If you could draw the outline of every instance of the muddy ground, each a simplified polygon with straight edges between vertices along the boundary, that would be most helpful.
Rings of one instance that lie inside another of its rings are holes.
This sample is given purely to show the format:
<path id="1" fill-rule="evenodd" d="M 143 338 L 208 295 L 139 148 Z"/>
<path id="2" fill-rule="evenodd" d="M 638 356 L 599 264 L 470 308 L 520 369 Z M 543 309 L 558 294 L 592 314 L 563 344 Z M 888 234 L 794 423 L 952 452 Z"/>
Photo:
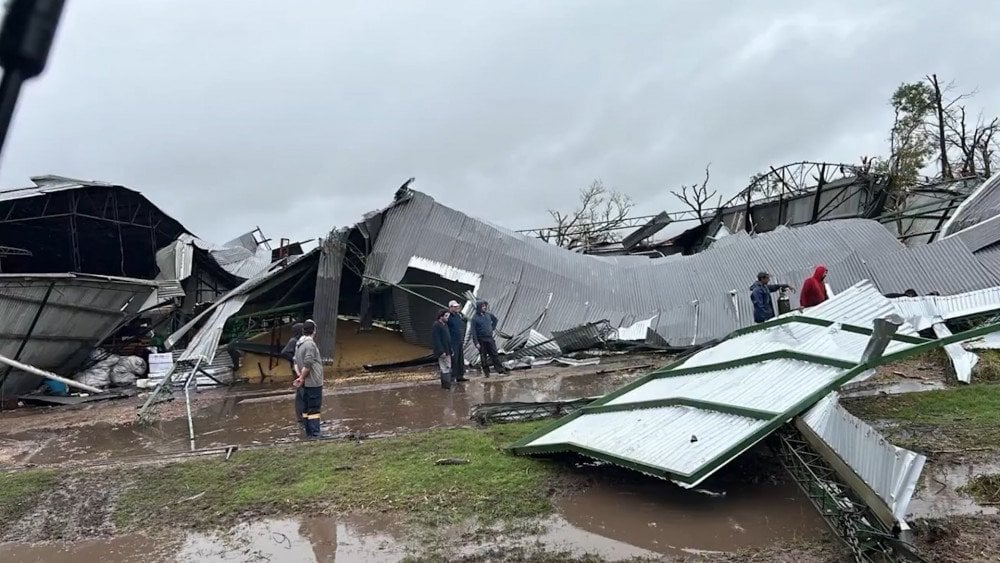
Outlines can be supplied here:
<path id="1" fill-rule="evenodd" d="M 195 403 L 196 446 L 205 456 L 190 456 L 182 403 L 161 405 L 157 424 L 142 428 L 133 424 L 138 398 L 86 405 L 78 409 L 35 409 L 1 413 L 0 464 L 20 475 L 23 494 L 0 492 L 0 539 L 6 560 L 19 561 L 223 561 L 612 561 L 840 561 L 846 556 L 812 507 L 763 446 L 708 481 L 701 492 L 682 491 L 673 485 L 614 468 L 563 458 L 552 462 L 512 458 L 496 448 L 517 436 L 517 427 L 480 451 L 485 467 L 458 466 L 469 482 L 444 488 L 428 471 L 444 442 L 456 426 L 480 436 L 467 417 L 472 406 L 481 402 L 554 400 L 600 395 L 669 360 L 660 356 L 619 356 L 582 368 L 545 367 L 487 381 L 478 378 L 451 391 L 441 390 L 428 370 L 357 376 L 332 381 L 325 393 L 325 430 L 334 442 L 299 446 L 287 387 L 262 387 L 200 392 Z M 997 506 L 972 498 L 967 487 L 978 475 L 1000 472 L 995 444 L 956 448 L 949 429 L 962 428 L 963 420 L 927 437 L 918 426 L 879 416 L 899 392 L 941 388 L 960 392 L 940 358 L 931 357 L 881 368 L 875 379 L 853 390 L 860 414 L 906 445 L 927 454 L 929 460 L 910 510 L 917 544 L 930 561 L 992 561 L 999 544 Z M 288 475 L 314 447 L 333 448 L 321 457 L 326 484 L 348 479 L 341 489 L 326 490 L 323 502 L 305 502 L 311 485 Z M 367 470 L 350 460 L 378 453 L 381 444 L 423 461 L 397 475 L 381 475 L 393 457 Z M 360 498 L 356 489 L 388 486 L 396 480 L 425 483 L 413 496 Z M 508 479 L 486 487 L 487 476 L 532 472 L 536 494 Z M 469 514 L 460 498 L 497 514 L 485 520 Z M 210 448 L 233 444 L 242 447 L 228 463 Z M 166 486 L 157 481 L 163 474 L 191 488 Z M 350 475 L 363 475 L 366 485 L 351 487 Z"/>

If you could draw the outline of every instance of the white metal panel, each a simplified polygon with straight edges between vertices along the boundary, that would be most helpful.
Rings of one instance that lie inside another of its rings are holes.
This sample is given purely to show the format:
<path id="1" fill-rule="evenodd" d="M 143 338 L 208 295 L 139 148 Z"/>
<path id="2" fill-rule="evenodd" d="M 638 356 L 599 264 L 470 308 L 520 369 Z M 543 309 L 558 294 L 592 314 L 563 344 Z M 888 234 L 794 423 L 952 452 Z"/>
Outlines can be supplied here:
<path id="1" fill-rule="evenodd" d="M 893 305 L 898 309 L 898 314 L 919 330 L 930 328 L 934 324 L 943 320 L 948 320 L 1000 310 L 1000 287 L 993 287 L 970 292 L 948 296 L 927 296 L 895 299 Z"/>
<path id="2" fill-rule="evenodd" d="M 869 339 L 867 335 L 846 331 L 836 324 L 827 327 L 802 323 L 789 323 L 735 337 L 694 355 L 684 363 L 682 367 L 692 367 L 724 362 L 746 357 L 779 351 L 792 351 L 856 363 L 860 361 Z M 892 341 L 886 351 L 888 355 L 912 346 L 903 342 Z"/>
<path id="3" fill-rule="evenodd" d="M 778 414 L 788 410 L 797 403 L 831 383 L 844 369 L 794 360 L 780 359 L 720 371 L 660 378 L 652 380 L 612 400 L 608 404 L 614 405 L 673 398 L 682 398 L 712 402 L 770 412 Z"/>
<path id="4" fill-rule="evenodd" d="M 683 406 L 670 406 L 658 408 L 582 415 L 532 442 L 528 446 L 571 444 L 634 462 L 661 468 L 673 473 L 682 474 L 692 473 L 765 425 L 765 421 Z"/>
<path id="5" fill-rule="evenodd" d="M 961 382 L 970 384 L 972 371 L 980 359 L 976 354 L 966 350 L 960 343 L 953 343 L 944 346 L 945 351 L 951 361 L 956 374 L 956 378 Z M 937 323 L 933 325 L 934 334 L 940 339 L 947 338 L 953 334 L 944 323 Z"/>
<path id="6" fill-rule="evenodd" d="M 844 409 L 838 402 L 837 393 L 831 393 L 802 416 L 802 420 L 849 465 L 854 472 L 883 500 L 898 520 L 903 521 L 926 457 L 890 444 L 879 432 Z"/>

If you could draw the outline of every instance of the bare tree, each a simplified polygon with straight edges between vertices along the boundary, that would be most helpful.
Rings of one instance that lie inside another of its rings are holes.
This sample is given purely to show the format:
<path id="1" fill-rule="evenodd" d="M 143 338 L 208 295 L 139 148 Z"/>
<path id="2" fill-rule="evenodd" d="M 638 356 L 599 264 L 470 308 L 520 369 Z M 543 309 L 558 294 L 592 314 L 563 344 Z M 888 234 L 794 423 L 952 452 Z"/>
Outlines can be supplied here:
<path id="1" fill-rule="evenodd" d="M 943 99 L 941 87 L 936 74 L 925 77 L 931 86 L 932 95 L 932 99 L 937 119 L 936 127 L 937 129 L 937 141 L 939 153 L 940 168 L 940 172 L 942 179 L 949 180 L 954 178 L 948 156 L 948 151 L 947 147 L 948 141 L 945 133 L 946 125 L 946 112 L 945 103 Z"/>
<path id="2" fill-rule="evenodd" d="M 597 244 L 618 241 L 620 237 L 618 233 L 626 224 L 634 203 L 629 196 L 617 190 L 606 188 L 600 179 L 593 181 L 588 187 L 581 189 L 578 207 L 571 212 L 565 213 L 549 209 L 549 213 L 555 222 L 555 227 L 538 231 L 538 236 L 543 240 L 568 249 L 587 248 Z"/>
<path id="3" fill-rule="evenodd" d="M 707 218 L 705 215 L 706 211 L 713 210 L 721 206 L 721 196 L 718 200 L 717 204 L 713 207 L 708 207 L 709 202 L 717 197 L 717 190 L 709 190 L 708 184 L 710 179 L 710 163 L 705 166 L 705 177 L 701 184 L 682 185 L 680 192 L 671 190 L 671 194 L 677 198 L 689 208 L 698 218 L 699 222 L 704 223 Z"/>

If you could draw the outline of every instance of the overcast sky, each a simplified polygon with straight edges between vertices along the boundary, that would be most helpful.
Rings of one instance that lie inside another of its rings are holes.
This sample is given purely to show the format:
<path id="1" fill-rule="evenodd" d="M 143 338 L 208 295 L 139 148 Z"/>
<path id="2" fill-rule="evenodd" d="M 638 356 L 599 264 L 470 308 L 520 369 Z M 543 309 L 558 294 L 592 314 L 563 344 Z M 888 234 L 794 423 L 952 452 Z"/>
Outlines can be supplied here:
<path id="1" fill-rule="evenodd" d="M 46 72 L 24 89 L 0 167 L 0 184 L 7 188 L 28 185 L 30 175 L 54 174 L 120 183 L 137 189 L 201 237 L 221 243 L 258 225 L 271 237 L 313 238 L 388 203 L 399 184 L 414 175 L 416 188 L 453 207 L 517 229 L 549 224 L 546 208 L 571 208 L 578 190 L 596 178 L 633 196 L 639 214 L 679 208 L 667 189 L 699 180 L 705 163 L 712 162 L 713 186 L 728 195 L 741 190 L 753 173 L 796 160 L 857 161 L 861 155 L 883 154 L 892 114 L 886 103 L 895 86 L 933 72 L 980 91 L 975 103 L 1000 113 L 1000 79 L 995 59 L 1000 49 L 1000 2 L 985 0 L 959 3 L 913 0 L 814 2 L 614 1 L 437 2 L 69 0 Z"/>

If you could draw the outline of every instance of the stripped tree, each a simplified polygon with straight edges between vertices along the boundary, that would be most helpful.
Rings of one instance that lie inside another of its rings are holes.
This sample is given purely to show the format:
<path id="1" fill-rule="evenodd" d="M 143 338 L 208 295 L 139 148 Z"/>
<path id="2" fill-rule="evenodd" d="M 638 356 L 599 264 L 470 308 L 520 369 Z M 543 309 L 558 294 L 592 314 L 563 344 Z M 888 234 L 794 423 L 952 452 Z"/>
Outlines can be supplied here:
<path id="1" fill-rule="evenodd" d="M 705 212 L 717 210 L 721 206 L 721 196 L 718 198 L 715 206 L 709 206 L 709 202 L 717 198 L 717 190 L 710 190 L 708 186 L 710 178 L 710 168 L 711 162 L 705 166 L 705 176 L 701 184 L 696 183 L 689 185 L 681 185 L 680 192 L 672 190 L 670 192 L 694 213 L 700 223 L 704 223 L 708 219 Z"/>
<path id="2" fill-rule="evenodd" d="M 617 190 L 606 188 L 601 180 L 596 179 L 587 187 L 580 190 L 578 207 L 572 211 L 565 213 L 553 210 L 548 211 L 555 223 L 555 227 L 539 230 L 537 234 L 542 240 L 569 249 L 588 248 L 597 244 L 616 242 L 620 239 L 619 231 L 628 223 L 628 216 L 634 205 L 631 197 Z"/>

